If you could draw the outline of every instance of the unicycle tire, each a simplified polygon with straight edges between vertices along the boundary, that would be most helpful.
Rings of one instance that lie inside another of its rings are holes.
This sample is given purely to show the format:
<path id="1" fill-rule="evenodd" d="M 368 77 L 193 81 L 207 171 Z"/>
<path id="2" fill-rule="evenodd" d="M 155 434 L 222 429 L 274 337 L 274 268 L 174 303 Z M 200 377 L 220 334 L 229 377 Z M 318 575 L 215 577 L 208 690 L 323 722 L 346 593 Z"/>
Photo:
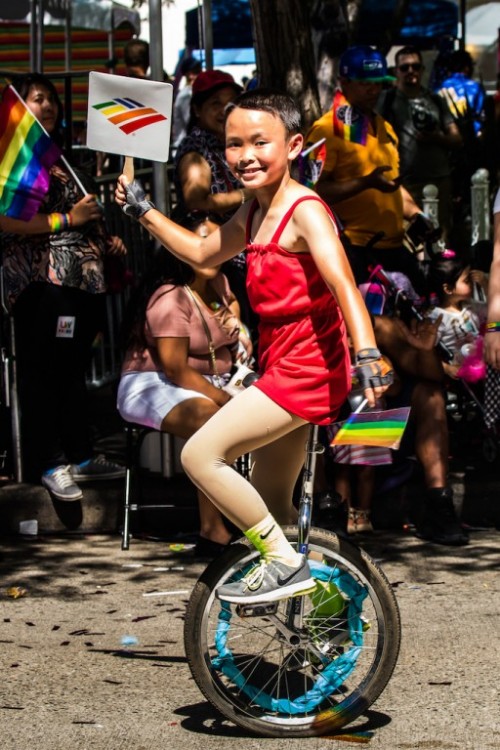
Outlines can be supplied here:
<path id="1" fill-rule="evenodd" d="M 307 737 L 333 733 L 358 718 L 374 703 L 391 678 L 399 653 L 401 628 L 398 606 L 391 586 L 379 566 L 364 552 L 343 538 L 325 530 L 312 528 L 309 537 L 309 563 L 323 600 L 307 595 L 269 604 L 244 607 L 219 601 L 213 592 L 223 583 L 238 579 L 258 560 L 258 553 L 246 540 L 236 543 L 208 566 L 195 585 L 187 607 L 184 634 L 186 655 L 194 680 L 207 700 L 233 723 L 262 737 Z M 285 532 L 292 543 L 297 543 L 297 527 L 286 527 Z"/>

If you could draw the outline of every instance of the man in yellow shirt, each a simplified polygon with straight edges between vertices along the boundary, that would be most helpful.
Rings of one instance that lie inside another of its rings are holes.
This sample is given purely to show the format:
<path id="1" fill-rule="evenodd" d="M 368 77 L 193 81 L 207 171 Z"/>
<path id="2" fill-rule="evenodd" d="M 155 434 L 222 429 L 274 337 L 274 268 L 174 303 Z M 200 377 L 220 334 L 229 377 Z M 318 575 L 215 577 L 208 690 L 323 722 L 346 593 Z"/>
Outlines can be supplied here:
<path id="1" fill-rule="evenodd" d="M 367 46 L 350 47 L 340 58 L 339 79 L 341 88 L 334 96 L 333 108 L 314 123 L 306 138 L 308 143 L 313 144 L 326 137 L 326 156 L 321 175 L 316 187 L 317 192 L 334 210 L 343 225 L 346 250 L 358 284 L 366 280 L 368 267 L 372 262 L 381 263 L 385 270 L 405 272 L 419 293 L 424 294 L 425 282 L 415 256 L 403 246 L 404 219 L 421 224 L 423 233 L 429 230 L 429 223 L 407 191 L 400 186 L 398 141 L 393 129 L 374 109 L 382 89 L 383 83 L 392 80 L 387 74 L 385 57 L 377 50 Z"/>

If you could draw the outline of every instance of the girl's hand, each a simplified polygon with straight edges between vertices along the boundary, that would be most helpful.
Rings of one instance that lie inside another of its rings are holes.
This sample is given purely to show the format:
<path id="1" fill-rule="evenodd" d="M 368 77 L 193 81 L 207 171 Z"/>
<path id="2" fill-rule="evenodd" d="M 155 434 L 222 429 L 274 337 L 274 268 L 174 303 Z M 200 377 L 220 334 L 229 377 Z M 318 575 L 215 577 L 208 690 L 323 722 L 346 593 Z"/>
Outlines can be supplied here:
<path id="1" fill-rule="evenodd" d="M 239 342 L 244 349 L 244 352 L 240 352 L 236 359 L 241 363 L 246 363 L 251 359 L 253 351 L 253 345 L 251 340 L 243 330 L 240 331 L 238 338 Z"/>
<path id="2" fill-rule="evenodd" d="M 121 238 L 117 236 L 110 236 L 107 241 L 107 254 L 112 255 L 127 255 L 127 249 L 123 242 Z"/>
<path id="3" fill-rule="evenodd" d="M 115 196 L 116 201 L 121 207 L 124 213 L 138 220 L 151 209 L 155 207 L 153 203 L 147 199 L 145 192 L 141 184 L 138 180 L 133 180 L 130 184 L 125 175 L 121 175 L 118 180 Z"/>
<path id="4" fill-rule="evenodd" d="M 421 321 L 412 319 L 410 323 L 410 327 L 406 326 L 400 319 L 395 319 L 395 323 L 406 340 L 408 344 L 417 349 L 425 351 L 430 351 L 436 346 L 439 327 L 442 321 L 443 316 L 439 315 L 433 322 L 429 317 Z"/>
<path id="5" fill-rule="evenodd" d="M 115 200 L 118 205 L 123 208 L 126 203 L 126 187 L 128 186 L 129 182 L 125 175 L 121 174 L 118 179 L 115 191 Z"/>
<path id="6" fill-rule="evenodd" d="M 393 383 L 394 377 L 394 373 L 390 364 L 381 356 L 379 358 L 356 364 L 354 368 L 354 374 L 364 392 L 365 397 L 368 401 L 370 407 L 375 406 L 376 402 L 389 387 Z"/>
<path id="7" fill-rule="evenodd" d="M 73 227 L 81 226 L 92 220 L 98 220 L 102 219 L 102 211 L 96 200 L 96 196 L 88 194 L 73 206 L 70 212 Z"/>

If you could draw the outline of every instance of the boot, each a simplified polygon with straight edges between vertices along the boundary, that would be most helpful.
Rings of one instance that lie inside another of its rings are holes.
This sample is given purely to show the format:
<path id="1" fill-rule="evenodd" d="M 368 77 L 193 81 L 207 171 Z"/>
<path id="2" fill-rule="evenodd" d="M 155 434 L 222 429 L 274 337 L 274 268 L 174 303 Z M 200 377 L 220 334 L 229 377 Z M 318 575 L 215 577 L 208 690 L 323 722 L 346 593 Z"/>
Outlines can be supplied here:
<path id="1" fill-rule="evenodd" d="M 439 544 L 453 546 L 466 545 L 469 541 L 468 535 L 461 526 L 454 507 L 452 490 L 447 487 L 428 489 L 427 496 L 424 501 L 424 506 L 420 521 L 417 527 L 417 537 Z"/>

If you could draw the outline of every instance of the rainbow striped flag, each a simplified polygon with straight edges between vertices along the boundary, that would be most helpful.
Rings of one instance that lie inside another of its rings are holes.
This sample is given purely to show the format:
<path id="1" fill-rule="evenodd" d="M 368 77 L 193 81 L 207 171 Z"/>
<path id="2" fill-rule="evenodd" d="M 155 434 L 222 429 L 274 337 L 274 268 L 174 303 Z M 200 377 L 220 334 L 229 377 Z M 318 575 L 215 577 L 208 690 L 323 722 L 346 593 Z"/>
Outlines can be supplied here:
<path id="1" fill-rule="evenodd" d="M 330 445 L 361 445 L 383 447 L 398 450 L 410 413 L 410 406 L 382 411 L 352 413 L 342 426 L 333 439 Z"/>
<path id="2" fill-rule="evenodd" d="M 8 86 L 4 92 L 0 109 L 0 213 L 9 217 L 28 221 L 36 214 L 49 187 L 49 170 L 61 155 L 61 150 L 28 108 L 12 86 Z"/>
<path id="3" fill-rule="evenodd" d="M 369 122 L 367 117 L 349 103 L 341 91 L 336 91 L 333 102 L 333 125 L 334 135 L 346 141 L 362 145 L 366 144 L 368 132 Z"/>
<path id="4" fill-rule="evenodd" d="M 312 189 L 314 188 L 320 177 L 326 158 L 327 153 L 326 148 L 326 138 L 322 138 L 321 140 L 311 145 L 307 143 L 307 147 L 299 155 L 298 159 L 299 177 L 300 183 Z"/>

